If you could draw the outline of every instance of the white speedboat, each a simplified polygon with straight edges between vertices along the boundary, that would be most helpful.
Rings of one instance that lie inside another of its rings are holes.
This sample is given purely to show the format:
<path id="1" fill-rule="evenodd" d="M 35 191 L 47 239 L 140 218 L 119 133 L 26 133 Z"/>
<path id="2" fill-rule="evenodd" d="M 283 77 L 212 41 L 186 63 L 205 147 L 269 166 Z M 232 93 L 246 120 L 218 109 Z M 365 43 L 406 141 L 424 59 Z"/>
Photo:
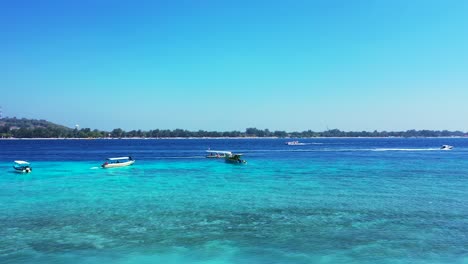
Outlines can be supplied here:
<path id="1" fill-rule="evenodd" d="M 443 145 L 439 148 L 442 150 L 452 150 L 453 148 L 453 146 L 447 145 Z"/>
<path id="2" fill-rule="evenodd" d="M 13 162 L 15 163 L 14 164 L 13 167 L 17 173 L 28 173 L 32 172 L 32 169 L 30 163 L 25 161 L 17 160 Z"/>
<path id="3" fill-rule="evenodd" d="M 306 145 L 306 143 L 302 143 L 298 141 L 291 141 L 284 143 L 287 145 Z"/>
<path id="4" fill-rule="evenodd" d="M 132 157 L 119 157 L 115 158 L 110 158 L 106 159 L 105 163 L 104 163 L 100 166 L 103 168 L 109 168 L 122 167 L 129 166 L 135 163 L 135 159 L 134 161 Z"/>

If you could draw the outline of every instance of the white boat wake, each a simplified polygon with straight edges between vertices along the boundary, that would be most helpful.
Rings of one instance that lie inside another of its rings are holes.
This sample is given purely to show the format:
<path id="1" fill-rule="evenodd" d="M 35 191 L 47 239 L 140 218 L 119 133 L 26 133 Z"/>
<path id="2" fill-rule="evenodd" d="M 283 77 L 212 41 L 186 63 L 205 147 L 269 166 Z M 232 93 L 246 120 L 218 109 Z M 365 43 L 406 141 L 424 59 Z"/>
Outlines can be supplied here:
<path id="1" fill-rule="evenodd" d="M 439 148 L 378 148 L 371 150 L 372 151 L 436 151 L 441 149 Z"/>
<path id="2" fill-rule="evenodd" d="M 266 152 L 367 152 L 369 151 L 374 152 L 397 151 L 406 151 L 410 152 L 412 151 L 416 152 L 427 151 L 440 151 L 440 148 L 322 148 L 318 149 L 275 149 L 253 150 L 247 150 L 241 151 L 245 153 Z"/>

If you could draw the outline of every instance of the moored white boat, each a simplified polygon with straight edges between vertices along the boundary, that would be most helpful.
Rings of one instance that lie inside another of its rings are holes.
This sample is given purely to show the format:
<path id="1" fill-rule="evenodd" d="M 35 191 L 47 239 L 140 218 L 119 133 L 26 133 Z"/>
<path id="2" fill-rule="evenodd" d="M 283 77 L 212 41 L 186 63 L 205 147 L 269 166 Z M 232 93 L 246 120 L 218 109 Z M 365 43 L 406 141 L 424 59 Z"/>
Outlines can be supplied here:
<path id="1" fill-rule="evenodd" d="M 14 164 L 13 167 L 17 173 L 28 173 L 32 172 L 32 169 L 30 163 L 25 161 L 17 160 L 13 162 L 15 163 Z"/>
<path id="2" fill-rule="evenodd" d="M 225 157 L 225 161 L 226 163 L 237 164 L 245 164 L 248 162 L 245 160 L 241 159 L 241 158 L 243 154 L 230 154 Z"/>
<path id="3" fill-rule="evenodd" d="M 129 166 L 135 163 L 135 159 L 134 161 L 132 157 L 119 157 L 115 158 L 108 158 L 105 163 L 104 163 L 100 166 L 103 168 L 112 168 Z"/>

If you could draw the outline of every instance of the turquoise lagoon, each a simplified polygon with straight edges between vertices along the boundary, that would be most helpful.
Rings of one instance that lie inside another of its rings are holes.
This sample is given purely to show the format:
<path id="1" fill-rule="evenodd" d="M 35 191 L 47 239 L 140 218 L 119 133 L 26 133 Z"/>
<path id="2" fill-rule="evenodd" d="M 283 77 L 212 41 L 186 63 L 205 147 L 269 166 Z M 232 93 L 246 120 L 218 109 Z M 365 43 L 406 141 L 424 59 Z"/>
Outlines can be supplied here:
<path id="1" fill-rule="evenodd" d="M 306 146 L 286 146 L 281 139 L 155 140 L 0 140 L 0 263 L 260 263 L 468 263 L 468 139 L 306 139 Z M 222 161 L 202 158 L 207 148 L 243 152 L 249 164 L 243 166 L 226 164 Z M 100 170 L 99 165 L 105 157 L 132 155 L 137 161 L 133 167 Z M 12 172 L 11 161 L 15 159 L 25 159 L 33 162 L 32 174 L 19 175 Z M 441 144 L 455 145 L 453 151 L 438 151 Z"/>

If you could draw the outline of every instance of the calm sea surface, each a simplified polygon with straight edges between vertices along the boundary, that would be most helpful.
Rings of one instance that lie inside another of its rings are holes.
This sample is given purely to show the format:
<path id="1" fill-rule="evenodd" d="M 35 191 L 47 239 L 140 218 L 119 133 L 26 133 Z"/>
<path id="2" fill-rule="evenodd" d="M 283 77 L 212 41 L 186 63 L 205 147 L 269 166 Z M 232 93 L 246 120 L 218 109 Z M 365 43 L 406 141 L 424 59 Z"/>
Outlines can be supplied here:
<path id="1" fill-rule="evenodd" d="M 281 139 L 137 140 L 0 140 L 0 263 L 127 263 L 370 263 L 468 263 L 468 139 L 394 139 L 303 139 L 309 145 L 287 147 Z M 245 153 L 248 165 L 240 166 L 204 158 L 207 148 Z M 131 155 L 137 160 L 133 167 L 102 169 L 98 167 L 106 157 Z M 29 160 L 33 166 L 33 173 L 25 175 L 14 174 L 11 165 L 15 159 Z M 453 151 L 438 150 L 443 143 L 455 146 Z"/>

